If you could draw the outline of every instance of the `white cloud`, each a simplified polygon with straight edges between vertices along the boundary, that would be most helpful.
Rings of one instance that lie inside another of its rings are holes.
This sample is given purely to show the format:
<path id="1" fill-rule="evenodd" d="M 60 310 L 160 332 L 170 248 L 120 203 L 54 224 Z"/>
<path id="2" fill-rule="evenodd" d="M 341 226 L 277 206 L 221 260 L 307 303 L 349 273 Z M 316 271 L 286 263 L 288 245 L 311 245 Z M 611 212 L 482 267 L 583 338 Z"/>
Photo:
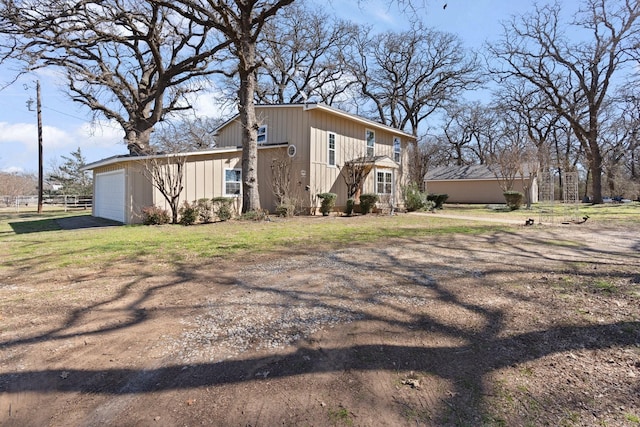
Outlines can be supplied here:
<path id="1" fill-rule="evenodd" d="M 0 122 L 0 143 L 13 142 L 18 142 L 28 146 L 33 144 L 37 144 L 37 127 L 35 124 L 17 123 L 12 124 L 5 122 Z"/>
<path id="2" fill-rule="evenodd" d="M 117 122 L 101 121 L 99 120 L 92 123 L 84 123 L 79 127 L 74 130 L 74 135 L 77 141 L 82 142 L 81 146 L 104 147 L 112 147 L 115 145 L 123 145 L 124 132 Z"/>
<path id="3" fill-rule="evenodd" d="M 38 133 L 36 124 L 22 123 L 16 123 L 12 124 L 4 122 L 0 122 L 0 142 L 4 148 L 11 144 L 15 147 L 17 145 L 22 145 L 22 149 L 33 152 L 37 151 L 38 141 Z M 53 148 L 64 147 L 69 145 L 73 139 L 69 133 L 56 127 L 50 126 L 43 126 L 42 132 L 43 144 Z"/>
<path id="4" fill-rule="evenodd" d="M 9 167 L 2 169 L 2 172 L 9 173 L 21 173 L 25 171 L 22 168 L 13 166 L 14 167 Z"/>
<path id="5" fill-rule="evenodd" d="M 61 156 L 67 156 L 79 147 L 89 163 L 116 154 L 126 153 L 126 147 L 123 141 L 123 132 L 116 124 L 104 121 L 95 126 L 90 123 L 83 123 L 67 130 L 54 126 L 43 126 L 43 149 L 45 169 L 53 162 L 58 161 Z M 38 137 L 36 124 L 26 123 L 14 123 L 0 122 L 0 169 L 4 171 L 31 172 L 36 171 L 38 166 Z"/>

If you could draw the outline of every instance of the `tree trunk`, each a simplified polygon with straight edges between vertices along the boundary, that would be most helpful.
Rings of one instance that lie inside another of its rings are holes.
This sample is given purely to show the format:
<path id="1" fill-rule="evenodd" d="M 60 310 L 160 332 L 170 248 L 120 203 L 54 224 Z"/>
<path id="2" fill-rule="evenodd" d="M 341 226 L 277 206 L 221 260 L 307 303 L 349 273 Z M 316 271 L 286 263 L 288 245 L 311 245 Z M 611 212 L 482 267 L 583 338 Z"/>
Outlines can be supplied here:
<path id="1" fill-rule="evenodd" d="M 256 60 L 256 43 L 250 40 L 243 40 L 241 44 L 241 58 L 239 67 L 240 85 L 238 92 L 239 102 L 239 114 L 242 127 L 242 164 L 243 198 L 242 212 L 256 211 L 261 209 L 258 187 L 257 164 L 257 135 L 258 127 L 253 96 L 256 88 L 256 78 L 253 70 Z"/>
<path id="2" fill-rule="evenodd" d="M 130 155 L 134 156 L 138 156 L 151 154 L 150 139 L 152 131 L 152 128 L 148 128 L 143 130 L 135 129 L 126 131 L 125 139 Z"/>
<path id="3" fill-rule="evenodd" d="M 603 203 L 602 190 L 602 157 L 599 146 L 597 141 L 589 141 L 590 151 L 590 156 L 588 156 L 589 162 L 589 166 L 591 173 L 592 183 L 592 198 L 591 202 L 595 204 L 599 204 Z"/>
<path id="4" fill-rule="evenodd" d="M 179 209 L 178 204 L 178 197 L 173 197 L 175 198 L 172 198 L 169 204 L 170 204 L 170 208 L 172 212 L 172 224 L 177 224 L 178 222 L 178 213 Z"/>

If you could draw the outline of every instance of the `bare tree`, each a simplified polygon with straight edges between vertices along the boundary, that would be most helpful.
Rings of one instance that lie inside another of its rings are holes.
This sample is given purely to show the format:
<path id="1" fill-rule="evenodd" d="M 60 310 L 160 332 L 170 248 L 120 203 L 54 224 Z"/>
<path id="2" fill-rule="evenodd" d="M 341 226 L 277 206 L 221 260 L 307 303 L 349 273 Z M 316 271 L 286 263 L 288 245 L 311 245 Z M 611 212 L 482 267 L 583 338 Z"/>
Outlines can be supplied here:
<path id="1" fill-rule="evenodd" d="M 260 201 L 257 174 L 257 136 L 259 124 L 256 116 L 254 100 L 257 88 L 256 74 L 260 63 L 257 51 L 258 41 L 266 23 L 282 9 L 294 2 L 293 0 L 154 0 L 154 2 L 173 9 L 190 22 L 194 22 L 207 28 L 219 31 L 229 43 L 230 51 L 235 62 L 232 72 L 239 80 L 237 96 L 239 116 L 242 127 L 242 148 L 243 212 L 260 210 Z"/>
<path id="2" fill-rule="evenodd" d="M 140 160 L 140 162 L 144 175 L 151 183 L 163 196 L 171 209 L 172 217 L 172 224 L 178 223 L 179 198 L 184 188 L 183 184 L 184 176 L 184 168 L 186 161 L 186 156 L 178 154 L 170 154 L 168 155 L 160 155 L 147 158 Z"/>
<path id="3" fill-rule="evenodd" d="M 0 194 L 3 198 L 3 202 L 7 207 L 15 203 L 18 196 L 33 195 L 37 194 L 38 183 L 37 176 L 27 173 L 18 173 L 0 172 Z"/>
<path id="4" fill-rule="evenodd" d="M 293 164 L 292 158 L 288 155 L 286 151 L 282 150 L 274 154 L 271 164 L 271 188 L 273 193 L 276 198 L 276 202 L 279 209 L 285 209 L 285 211 L 280 211 L 279 214 L 286 214 L 286 216 L 290 216 L 294 214 L 296 209 L 301 208 L 302 203 L 301 186 L 301 182 L 294 181 L 292 168 Z"/>
<path id="5" fill-rule="evenodd" d="M 627 103 L 616 103 L 606 108 L 601 129 L 604 181 L 605 187 L 611 197 L 637 197 L 640 183 L 633 176 L 634 169 L 633 156 L 637 143 L 637 121 L 632 107 Z"/>
<path id="6" fill-rule="evenodd" d="M 80 0 L 76 1 L 20 0 L 0 0 L 0 33 L 3 37 L 0 47 L 0 60 L 14 59 L 24 62 L 22 73 L 44 67 L 55 67 L 62 70 L 68 81 L 67 91 L 71 99 L 89 108 L 93 113 L 118 122 L 125 132 L 125 140 L 132 155 L 150 153 L 149 139 L 154 126 L 171 112 L 191 108 L 187 96 L 202 89 L 205 83 L 200 80 L 217 71 L 211 65 L 219 52 L 226 48 L 230 41 L 218 37 L 214 31 L 191 20 L 183 19 L 168 8 L 147 0 Z"/>
<path id="7" fill-rule="evenodd" d="M 479 66 L 475 55 L 466 51 L 458 37 L 452 34 L 426 28 L 421 24 L 415 24 L 412 29 L 402 32 L 389 32 L 373 35 L 369 32 L 363 32 L 354 42 L 354 50 L 348 59 L 352 67 L 352 72 L 363 94 L 374 106 L 374 112 L 370 115 L 375 117 L 383 123 L 399 129 L 409 128 L 413 135 L 418 135 L 419 124 L 436 111 L 458 98 L 462 91 L 476 87 L 480 82 Z"/>
<path id="8" fill-rule="evenodd" d="M 415 144 L 411 144 L 408 148 L 409 152 L 407 170 L 408 168 L 408 182 L 417 186 L 420 190 L 425 190 L 424 185 L 424 179 L 429 169 L 433 165 L 439 165 L 442 152 L 447 151 L 433 139 L 425 135 Z"/>
<path id="9" fill-rule="evenodd" d="M 358 198 L 362 191 L 362 187 L 367 177 L 373 168 L 373 164 L 369 158 L 365 157 L 359 157 L 346 161 L 340 170 L 340 174 L 343 178 L 347 189 L 347 199 L 353 199 Z"/>
<path id="10" fill-rule="evenodd" d="M 489 47 L 490 52 L 500 60 L 503 67 L 492 70 L 503 79 L 516 79 L 523 80 L 544 95 L 547 101 L 563 119 L 567 121 L 587 156 L 592 180 L 593 203 L 602 203 L 602 158 L 600 133 L 601 111 L 611 89 L 612 77 L 633 58 L 628 53 L 637 47 L 638 28 L 637 19 L 640 13 L 640 3 L 634 0 L 585 0 L 584 6 L 571 24 L 572 30 L 579 34 L 574 38 L 582 41 L 571 42 L 560 20 L 560 4 L 536 7 L 535 12 L 513 20 L 504 26 L 504 34 L 501 41 Z"/>
<path id="11" fill-rule="evenodd" d="M 216 144 L 215 141 L 214 132 L 221 123 L 221 120 L 204 117 L 188 118 L 175 122 L 171 121 L 163 122 L 164 124 L 154 131 L 151 140 L 151 146 L 154 151 L 165 153 L 177 153 L 187 151 L 196 151 L 214 148 Z"/>
<path id="12" fill-rule="evenodd" d="M 626 129 L 628 137 L 624 143 L 625 147 L 624 151 L 625 155 L 623 166 L 626 174 L 631 182 L 631 186 L 636 188 L 635 193 L 630 196 L 640 200 L 640 96 L 637 95 L 637 91 L 626 89 L 619 95 L 623 102 L 620 118 L 620 125 Z M 636 85 L 630 87 L 636 89 Z"/>
<path id="13" fill-rule="evenodd" d="M 488 163 L 488 158 L 494 150 L 499 129 L 499 119 L 494 106 L 488 106 L 476 101 L 467 103 L 459 102 L 448 104 L 444 110 L 442 132 L 435 136 L 439 145 L 448 151 L 439 162 L 447 165 L 484 164 Z"/>
<path id="14" fill-rule="evenodd" d="M 344 52 L 356 33 L 357 28 L 354 24 L 330 16 L 318 7 L 310 8 L 296 3 L 285 9 L 272 20 L 266 23 L 258 45 L 258 54 L 261 65 L 258 69 L 258 89 L 256 95 L 258 102 L 270 104 L 297 103 L 311 101 L 324 103 L 330 105 L 339 100 L 355 81 L 348 76 Z"/>

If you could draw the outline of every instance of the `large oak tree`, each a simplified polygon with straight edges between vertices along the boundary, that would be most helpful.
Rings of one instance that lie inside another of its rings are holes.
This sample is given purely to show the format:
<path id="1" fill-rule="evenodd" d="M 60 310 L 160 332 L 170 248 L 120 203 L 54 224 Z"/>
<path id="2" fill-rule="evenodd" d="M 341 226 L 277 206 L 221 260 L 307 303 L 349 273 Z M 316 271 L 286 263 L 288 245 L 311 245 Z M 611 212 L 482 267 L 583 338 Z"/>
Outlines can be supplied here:
<path id="1" fill-rule="evenodd" d="M 144 0 L 77 0 L 73 1 L 45 0 L 0 0 L 0 60 L 15 60 L 23 63 L 21 72 L 29 72 L 42 67 L 57 67 L 66 76 L 68 93 L 73 100 L 88 107 L 93 113 L 118 122 L 124 131 L 130 153 L 136 155 L 150 153 L 149 139 L 154 126 L 172 112 L 189 109 L 188 95 L 198 91 L 204 86 L 203 79 L 218 70 L 210 65 L 216 60 L 216 55 L 228 45 L 229 41 L 218 36 L 214 30 L 182 17 L 162 5 Z"/>
<path id="2" fill-rule="evenodd" d="M 522 80 L 539 92 L 563 119 L 567 121 L 586 154 L 592 179 L 592 197 L 594 203 L 602 203 L 602 176 L 603 166 L 601 128 L 601 116 L 603 107 L 612 91 L 614 75 L 633 59 L 632 55 L 638 48 L 638 17 L 640 13 L 640 3 L 634 0 L 586 0 L 574 20 L 567 25 L 562 23 L 560 4 L 536 7 L 534 12 L 512 20 L 504 25 L 504 34 L 501 41 L 488 48 L 500 61 L 502 67 L 492 70 L 503 79 L 517 79 Z"/>
<path id="3" fill-rule="evenodd" d="M 243 212 L 261 210 L 257 174 L 257 136 L 259 124 L 256 116 L 254 99 L 257 89 L 256 74 L 260 63 L 257 51 L 258 41 L 268 20 L 285 7 L 291 4 L 295 0 L 178 0 L 172 1 L 159 0 L 155 2 L 171 8 L 189 21 L 221 33 L 228 42 L 234 63 L 232 72 L 239 80 L 237 95 L 238 108 L 242 131 L 242 149 Z"/>
<path id="4" fill-rule="evenodd" d="M 357 81 L 362 93 L 374 107 L 371 116 L 390 126 L 405 130 L 417 136 L 420 123 L 435 112 L 458 99 L 464 90 L 476 88 L 481 81 L 478 63 L 475 54 L 466 50 L 456 35 L 431 29 L 416 23 L 413 28 L 400 32 L 387 32 L 375 34 L 363 31 L 354 42 L 354 47 L 349 58 L 353 76 Z"/>

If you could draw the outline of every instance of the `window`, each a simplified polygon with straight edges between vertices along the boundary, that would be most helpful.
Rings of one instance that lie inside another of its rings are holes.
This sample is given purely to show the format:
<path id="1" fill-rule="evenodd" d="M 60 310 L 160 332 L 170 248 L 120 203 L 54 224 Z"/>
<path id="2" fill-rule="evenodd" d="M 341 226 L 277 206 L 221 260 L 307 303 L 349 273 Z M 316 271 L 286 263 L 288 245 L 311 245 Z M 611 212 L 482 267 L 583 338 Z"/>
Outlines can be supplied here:
<path id="1" fill-rule="evenodd" d="M 400 138 L 396 137 L 394 137 L 393 142 L 393 158 L 395 162 L 400 163 L 401 161 L 401 142 Z"/>
<path id="2" fill-rule="evenodd" d="M 367 129 L 365 134 L 366 142 L 366 156 L 369 157 L 373 157 L 375 152 L 375 132 L 371 130 Z"/>
<path id="3" fill-rule="evenodd" d="M 377 171 L 376 188 L 376 192 L 379 194 L 392 194 L 392 172 L 382 171 L 383 172 Z"/>
<path id="4" fill-rule="evenodd" d="M 328 135 L 328 165 L 331 166 L 336 166 L 336 134 L 331 132 Z"/>
<path id="5" fill-rule="evenodd" d="M 241 194 L 242 182 L 242 174 L 241 169 L 225 169 L 225 173 L 224 188 L 225 196 L 237 196 Z"/>
<path id="6" fill-rule="evenodd" d="M 267 142 L 267 125 L 263 125 L 258 128 L 257 139 L 257 143 L 259 144 L 263 144 Z"/>

